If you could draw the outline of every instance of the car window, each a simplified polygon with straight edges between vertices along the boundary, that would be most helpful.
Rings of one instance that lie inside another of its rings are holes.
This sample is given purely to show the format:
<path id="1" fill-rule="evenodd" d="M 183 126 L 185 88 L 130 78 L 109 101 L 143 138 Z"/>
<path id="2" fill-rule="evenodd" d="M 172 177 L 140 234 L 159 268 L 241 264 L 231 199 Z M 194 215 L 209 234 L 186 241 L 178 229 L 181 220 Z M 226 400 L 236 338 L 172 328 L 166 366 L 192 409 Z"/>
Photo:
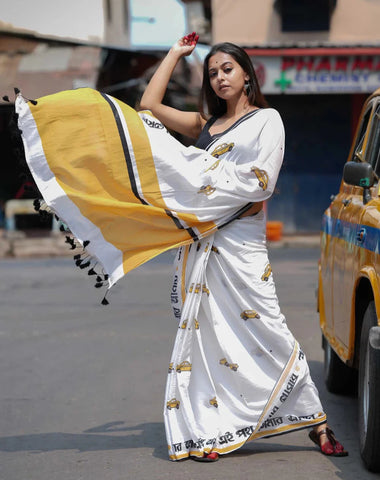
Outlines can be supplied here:
<path id="1" fill-rule="evenodd" d="M 357 161 L 364 161 L 363 156 L 363 150 L 364 140 L 366 135 L 367 127 L 370 116 L 371 111 L 371 107 L 369 107 L 366 112 L 364 116 L 360 127 L 359 134 L 357 135 L 356 144 L 355 146 L 352 160 Z"/>
<path id="2" fill-rule="evenodd" d="M 377 176 L 379 176 L 380 172 L 380 103 L 374 112 L 371 130 L 368 142 L 368 153 L 366 153 L 366 159 L 372 166 Z"/>

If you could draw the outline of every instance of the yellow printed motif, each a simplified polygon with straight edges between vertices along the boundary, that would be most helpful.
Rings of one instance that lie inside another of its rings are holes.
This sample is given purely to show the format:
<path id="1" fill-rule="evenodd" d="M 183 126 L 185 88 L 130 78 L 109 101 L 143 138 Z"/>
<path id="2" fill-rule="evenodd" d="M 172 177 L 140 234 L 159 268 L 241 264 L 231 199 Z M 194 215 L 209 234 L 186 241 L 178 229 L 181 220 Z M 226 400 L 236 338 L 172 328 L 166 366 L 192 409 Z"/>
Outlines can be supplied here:
<path id="1" fill-rule="evenodd" d="M 173 408 L 179 409 L 180 403 L 180 401 L 179 401 L 174 398 L 170 400 L 169 400 L 166 405 L 167 409 L 171 410 Z"/>
<path id="2" fill-rule="evenodd" d="M 210 170 L 215 170 L 218 166 L 220 162 L 220 161 L 219 157 L 225 153 L 231 151 L 234 146 L 234 143 L 223 143 L 215 148 L 213 152 L 211 154 L 212 156 L 218 159 L 218 160 L 213 163 L 207 170 L 206 168 L 206 172 Z"/>
<path id="3" fill-rule="evenodd" d="M 226 358 L 222 358 L 219 362 L 220 364 L 230 368 L 231 370 L 236 371 L 237 371 L 238 367 L 238 364 L 233 363 L 231 364 L 228 362 Z"/>
<path id="4" fill-rule="evenodd" d="M 169 373 L 170 373 L 174 370 L 173 363 L 172 361 L 169 365 L 168 372 Z"/>
<path id="5" fill-rule="evenodd" d="M 213 398 L 209 400 L 210 405 L 215 406 L 213 407 L 218 408 L 218 403 L 215 396 L 214 398 L 213 396 Z"/>
<path id="6" fill-rule="evenodd" d="M 246 310 L 242 312 L 241 315 L 240 315 L 243 320 L 246 320 L 250 318 L 255 318 L 259 319 L 260 317 L 260 315 L 254 310 Z"/>
<path id="7" fill-rule="evenodd" d="M 234 143 L 223 143 L 215 148 L 211 154 L 213 157 L 217 158 L 227 152 L 231 151 L 234 146 Z"/>
<path id="8" fill-rule="evenodd" d="M 252 167 L 251 170 L 256 176 L 259 182 L 259 186 L 265 191 L 267 189 L 268 183 L 268 176 L 266 171 L 264 170 L 259 169 L 255 167 Z"/>
<path id="9" fill-rule="evenodd" d="M 199 329 L 199 323 L 197 319 L 194 319 L 194 325 L 195 329 Z"/>
<path id="10" fill-rule="evenodd" d="M 221 160 L 222 159 L 219 159 L 216 161 L 207 169 L 204 171 L 206 172 L 210 170 L 215 170 L 218 166 Z"/>
<path id="11" fill-rule="evenodd" d="M 192 369 L 192 365 L 191 363 L 187 361 L 184 361 L 177 365 L 176 370 L 179 374 L 180 373 L 183 371 L 191 371 Z"/>
<path id="12" fill-rule="evenodd" d="M 208 186 L 202 186 L 197 193 L 203 193 L 207 195 L 208 196 L 215 192 L 216 188 L 215 187 L 211 187 L 211 185 L 206 185 Z"/>
<path id="13" fill-rule="evenodd" d="M 188 321 L 187 319 L 183 321 L 181 325 L 181 329 L 186 329 Z"/>
<path id="14" fill-rule="evenodd" d="M 208 297 L 210 294 L 210 292 L 207 286 L 205 285 L 207 284 L 203 284 L 202 287 L 202 292 L 207 294 Z"/>
<path id="15" fill-rule="evenodd" d="M 264 281 L 268 281 L 269 277 L 272 272 L 272 269 L 270 264 L 268 264 L 265 268 L 263 275 L 261 276 L 261 280 Z"/>

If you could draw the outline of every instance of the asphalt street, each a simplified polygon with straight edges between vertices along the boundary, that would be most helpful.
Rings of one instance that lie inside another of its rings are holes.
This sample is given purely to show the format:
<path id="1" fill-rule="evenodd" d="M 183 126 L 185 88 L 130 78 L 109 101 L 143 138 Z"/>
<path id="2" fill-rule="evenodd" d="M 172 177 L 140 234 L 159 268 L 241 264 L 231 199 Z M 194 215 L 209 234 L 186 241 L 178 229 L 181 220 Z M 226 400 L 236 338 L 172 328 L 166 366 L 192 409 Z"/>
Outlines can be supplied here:
<path id="1" fill-rule="evenodd" d="M 87 275 L 73 266 L 73 261 L 67 258 L 16 260 L 0 260 L 0 480 L 143 480 L 254 479 L 325 479 L 364 480 L 379 477 L 366 471 L 360 460 L 356 436 L 356 398 L 328 394 L 323 383 L 323 357 L 315 301 L 318 248 L 271 248 L 270 253 L 280 304 L 290 327 L 306 353 L 314 381 L 318 388 L 331 425 L 351 455 L 346 458 L 331 458 L 321 455 L 303 431 L 254 442 L 212 464 L 204 464 L 191 461 L 168 462 L 162 413 L 164 401 L 164 387 L 171 350 L 177 328 L 169 307 L 172 253 L 168 253 L 130 273 L 112 289 L 107 308 L 99 304 L 103 294 L 94 288 Z"/>

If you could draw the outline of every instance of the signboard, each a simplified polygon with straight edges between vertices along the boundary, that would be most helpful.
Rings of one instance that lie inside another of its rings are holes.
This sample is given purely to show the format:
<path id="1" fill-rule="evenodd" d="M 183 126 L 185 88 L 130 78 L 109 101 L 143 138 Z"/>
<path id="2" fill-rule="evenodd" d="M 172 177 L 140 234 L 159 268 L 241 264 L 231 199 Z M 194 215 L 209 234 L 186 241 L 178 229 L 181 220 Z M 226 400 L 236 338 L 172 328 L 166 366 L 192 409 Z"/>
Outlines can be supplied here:
<path id="1" fill-rule="evenodd" d="M 318 94 L 341 93 L 370 93 L 380 87 L 380 56 L 362 56 L 358 55 L 346 56 L 275 56 L 267 57 L 258 55 L 251 58 L 257 74 L 259 83 L 264 94 Z"/>

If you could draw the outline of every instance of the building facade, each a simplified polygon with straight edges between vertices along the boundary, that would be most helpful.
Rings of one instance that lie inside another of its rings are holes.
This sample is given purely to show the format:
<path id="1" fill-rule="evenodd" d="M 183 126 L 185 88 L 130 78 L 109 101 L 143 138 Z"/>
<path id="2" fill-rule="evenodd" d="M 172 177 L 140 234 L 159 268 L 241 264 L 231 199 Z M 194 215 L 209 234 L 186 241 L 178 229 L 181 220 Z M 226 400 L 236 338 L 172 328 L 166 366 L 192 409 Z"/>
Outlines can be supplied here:
<path id="1" fill-rule="evenodd" d="M 330 196 L 338 192 L 343 166 L 347 157 L 362 105 L 366 97 L 380 86 L 380 32 L 378 26 L 380 15 L 380 3 L 363 0 L 317 0 L 300 2 L 296 0 L 212 0 L 212 35 L 213 43 L 229 41 L 245 47 L 253 61 L 261 87 L 271 106 L 278 109 L 283 118 L 286 132 L 286 143 L 284 163 L 278 183 L 278 191 L 267 205 L 269 219 L 283 221 L 286 232 L 314 232 L 319 230 L 321 215 L 329 203 Z"/>

